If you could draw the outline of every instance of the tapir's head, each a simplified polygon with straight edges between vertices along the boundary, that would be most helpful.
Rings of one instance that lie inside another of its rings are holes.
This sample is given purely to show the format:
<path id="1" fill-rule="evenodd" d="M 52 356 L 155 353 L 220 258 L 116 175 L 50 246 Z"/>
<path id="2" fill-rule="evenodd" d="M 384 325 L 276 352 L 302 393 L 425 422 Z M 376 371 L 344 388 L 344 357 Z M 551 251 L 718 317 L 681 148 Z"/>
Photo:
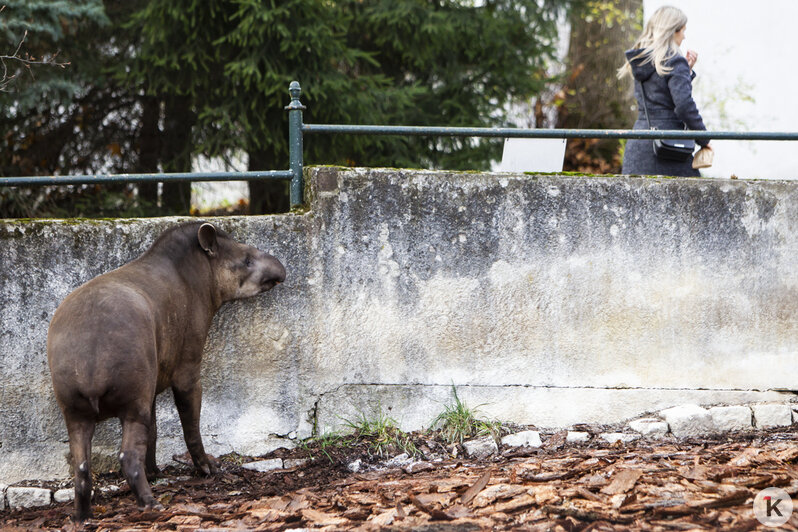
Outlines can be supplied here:
<path id="1" fill-rule="evenodd" d="M 269 290 L 286 279 L 285 267 L 274 257 L 251 246 L 237 242 L 225 233 L 218 231 L 212 224 L 204 223 L 198 229 L 198 243 L 209 259 L 215 280 L 223 301 L 251 297 Z"/>

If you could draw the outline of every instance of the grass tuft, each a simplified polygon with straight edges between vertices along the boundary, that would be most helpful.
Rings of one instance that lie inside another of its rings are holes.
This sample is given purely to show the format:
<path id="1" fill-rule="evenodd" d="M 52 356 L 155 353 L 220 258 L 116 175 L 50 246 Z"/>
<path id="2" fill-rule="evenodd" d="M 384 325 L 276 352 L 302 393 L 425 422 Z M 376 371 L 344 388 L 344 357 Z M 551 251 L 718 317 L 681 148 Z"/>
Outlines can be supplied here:
<path id="1" fill-rule="evenodd" d="M 452 386 L 454 402 L 452 405 L 446 405 L 444 411 L 436 417 L 432 424 L 433 429 L 438 428 L 443 438 L 450 443 L 461 443 L 466 440 L 474 437 L 490 435 L 496 438 L 501 434 L 502 426 L 500 422 L 481 419 L 477 416 L 477 408 L 471 409 L 462 402 L 457 394 L 456 387 Z"/>
<path id="2" fill-rule="evenodd" d="M 395 420 L 383 412 L 380 407 L 374 419 L 369 419 L 366 415 L 361 413 L 358 419 L 354 420 L 343 419 L 345 429 L 342 433 L 338 432 L 312 437 L 302 441 L 299 446 L 306 451 L 311 458 L 318 453 L 323 454 L 332 462 L 336 461 L 334 456 L 357 447 L 365 448 L 369 455 L 377 455 L 382 457 L 401 451 L 413 456 L 420 454 L 410 436 L 401 430 Z"/>
<path id="3" fill-rule="evenodd" d="M 395 420 L 383 412 L 380 408 L 375 419 L 368 419 L 362 412 L 359 419 L 355 421 L 349 420 L 344 420 L 347 427 L 352 431 L 351 435 L 354 439 L 354 443 L 365 443 L 371 452 L 377 454 L 381 457 L 387 454 L 400 450 L 412 456 L 418 454 L 418 450 L 408 435 L 399 429 Z"/>

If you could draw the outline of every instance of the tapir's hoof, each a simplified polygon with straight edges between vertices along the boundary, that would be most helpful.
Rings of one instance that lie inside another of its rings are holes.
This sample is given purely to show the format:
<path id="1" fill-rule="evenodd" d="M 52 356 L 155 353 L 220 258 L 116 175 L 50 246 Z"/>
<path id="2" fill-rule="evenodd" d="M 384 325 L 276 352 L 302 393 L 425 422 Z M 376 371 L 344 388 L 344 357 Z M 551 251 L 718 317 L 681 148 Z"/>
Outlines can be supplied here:
<path id="1" fill-rule="evenodd" d="M 206 476 L 211 476 L 219 474 L 219 463 L 217 459 L 211 455 L 206 455 L 206 461 L 207 462 L 197 467 L 200 473 Z"/>
<path id="2" fill-rule="evenodd" d="M 85 513 L 75 514 L 73 517 L 73 522 L 76 524 L 81 525 L 94 517 L 92 512 L 90 511 Z"/>
<path id="3" fill-rule="evenodd" d="M 139 506 L 139 510 L 144 511 L 150 511 L 148 510 L 157 511 L 164 511 L 165 507 L 160 503 L 154 499 L 150 502 L 148 502 L 142 506 Z"/>
<path id="4" fill-rule="evenodd" d="M 205 476 L 213 476 L 219 474 L 219 469 L 217 465 L 209 461 L 209 463 L 201 466 L 199 471 Z"/>
<path id="5" fill-rule="evenodd" d="M 67 524 L 62 530 L 65 532 L 77 532 L 86 530 L 87 528 L 92 529 L 94 528 L 94 523 L 92 523 L 93 516 L 80 521 L 78 521 L 76 516 L 73 516 L 72 521 Z"/>

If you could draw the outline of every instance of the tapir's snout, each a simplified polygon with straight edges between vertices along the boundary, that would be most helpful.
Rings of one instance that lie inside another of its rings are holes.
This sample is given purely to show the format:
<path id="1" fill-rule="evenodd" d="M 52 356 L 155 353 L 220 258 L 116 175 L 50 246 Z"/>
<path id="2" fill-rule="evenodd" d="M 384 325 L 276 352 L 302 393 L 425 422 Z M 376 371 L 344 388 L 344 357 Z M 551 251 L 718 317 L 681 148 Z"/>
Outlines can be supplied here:
<path id="1" fill-rule="evenodd" d="M 286 271 L 284 266 L 279 260 L 268 254 L 265 254 L 267 263 L 261 279 L 261 291 L 265 292 L 271 289 L 275 286 L 285 281 L 286 277 Z"/>

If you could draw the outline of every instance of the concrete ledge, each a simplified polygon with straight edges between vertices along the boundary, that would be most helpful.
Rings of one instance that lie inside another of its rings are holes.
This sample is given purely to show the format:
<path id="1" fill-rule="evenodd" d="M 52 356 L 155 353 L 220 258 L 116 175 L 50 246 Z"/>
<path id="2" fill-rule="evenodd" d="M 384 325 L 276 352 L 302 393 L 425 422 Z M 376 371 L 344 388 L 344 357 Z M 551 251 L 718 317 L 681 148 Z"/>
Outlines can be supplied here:
<path id="1" fill-rule="evenodd" d="M 542 429 L 554 429 L 579 424 L 601 425 L 612 424 L 650 412 L 685 403 L 706 404 L 740 404 L 762 401 L 789 401 L 795 396 L 791 393 L 690 390 L 635 389 L 629 390 L 582 388 L 541 388 L 517 386 L 479 386 L 457 385 L 456 390 L 460 400 L 484 418 L 510 423 L 535 426 Z M 364 415 L 371 419 L 381 412 L 395 418 L 402 430 L 410 431 L 428 428 L 445 407 L 454 403 L 451 385 L 367 385 L 347 384 L 322 395 L 316 406 L 317 429 L 320 434 L 344 430 L 348 420 L 356 421 Z"/>

